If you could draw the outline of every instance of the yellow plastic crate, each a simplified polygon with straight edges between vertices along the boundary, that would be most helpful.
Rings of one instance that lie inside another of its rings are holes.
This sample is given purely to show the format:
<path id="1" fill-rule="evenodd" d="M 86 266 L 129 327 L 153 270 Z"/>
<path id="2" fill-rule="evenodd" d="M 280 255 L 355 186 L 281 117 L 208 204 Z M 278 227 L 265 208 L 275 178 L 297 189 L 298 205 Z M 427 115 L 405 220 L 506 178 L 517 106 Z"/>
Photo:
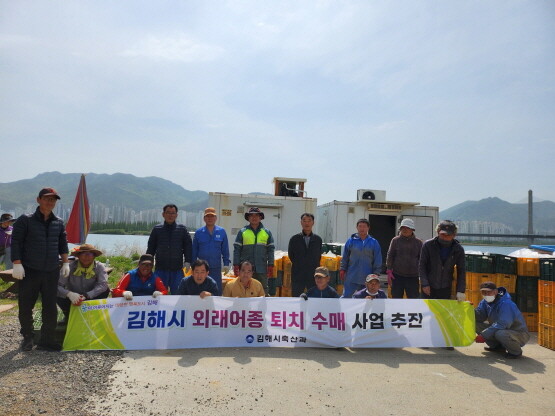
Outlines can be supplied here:
<path id="1" fill-rule="evenodd" d="M 550 349 L 555 350 L 555 326 L 540 324 L 538 330 L 538 343 L 539 345 Z"/>
<path id="2" fill-rule="evenodd" d="M 537 332 L 538 330 L 538 313 L 523 313 L 523 316 L 526 322 L 529 332 Z"/>
<path id="3" fill-rule="evenodd" d="M 480 285 L 485 282 L 496 282 L 497 278 L 496 274 L 481 273 L 468 272 L 466 275 L 466 289 L 473 291 L 480 291 Z M 516 285 L 516 278 L 515 283 Z"/>
<path id="4" fill-rule="evenodd" d="M 509 293 L 515 293 L 516 289 L 517 275 L 511 275 L 499 273 L 495 275 L 496 277 L 494 281 L 498 287 L 505 287 Z"/>
<path id="5" fill-rule="evenodd" d="M 517 275 L 524 276 L 535 276 L 539 277 L 540 272 L 539 263 L 539 258 L 517 258 Z"/>
<path id="6" fill-rule="evenodd" d="M 292 291 L 290 287 L 281 287 L 280 296 L 283 297 L 291 297 L 292 295 Z"/>
<path id="7" fill-rule="evenodd" d="M 466 296 L 466 300 L 473 304 L 474 308 L 475 306 L 476 308 L 481 301 L 483 299 L 480 291 L 479 290 L 475 291 L 471 290 L 466 290 L 465 294 Z"/>
<path id="8" fill-rule="evenodd" d="M 538 306 L 539 318 L 539 324 L 543 324 L 548 325 L 555 326 L 555 304 L 547 303 L 540 302 Z"/>
<path id="9" fill-rule="evenodd" d="M 544 303 L 555 304 L 555 281 L 538 280 L 538 301 Z"/>
<path id="10" fill-rule="evenodd" d="M 274 266 L 275 270 L 280 271 L 284 270 L 283 269 L 283 257 L 281 257 L 279 258 L 274 260 Z"/>
<path id="11" fill-rule="evenodd" d="M 336 292 L 341 296 L 343 294 L 343 290 L 344 288 L 342 284 L 340 284 L 336 286 Z"/>

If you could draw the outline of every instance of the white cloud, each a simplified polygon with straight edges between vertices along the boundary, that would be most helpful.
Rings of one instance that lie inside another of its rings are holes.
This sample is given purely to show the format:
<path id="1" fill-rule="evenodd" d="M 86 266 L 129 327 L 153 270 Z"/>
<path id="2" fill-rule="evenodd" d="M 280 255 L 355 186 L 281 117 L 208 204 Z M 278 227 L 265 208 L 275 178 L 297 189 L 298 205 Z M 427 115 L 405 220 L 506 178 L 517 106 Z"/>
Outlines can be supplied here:
<path id="1" fill-rule="evenodd" d="M 127 57 L 142 57 L 157 60 L 177 61 L 189 63 L 213 61 L 221 57 L 224 52 L 223 48 L 217 46 L 205 44 L 196 41 L 184 34 L 179 34 L 174 36 L 168 36 L 148 35 L 143 39 L 122 52 L 121 55 Z"/>

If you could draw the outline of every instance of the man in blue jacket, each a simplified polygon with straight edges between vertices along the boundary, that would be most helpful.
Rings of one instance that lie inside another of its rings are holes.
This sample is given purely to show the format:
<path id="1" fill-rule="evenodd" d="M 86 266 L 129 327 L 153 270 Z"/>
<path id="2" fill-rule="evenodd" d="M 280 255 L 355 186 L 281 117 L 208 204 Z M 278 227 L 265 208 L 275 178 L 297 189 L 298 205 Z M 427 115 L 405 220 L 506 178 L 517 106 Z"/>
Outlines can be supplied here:
<path id="1" fill-rule="evenodd" d="M 176 294 L 179 285 L 183 277 L 183 267 L 189 268 L 192 257 L 192 241 L 187 229 L 184 225 L 176 222 L 178 211 L 177 205 L 172 204 L 168 204 L 163 207 L 163 213 L 164 223 L 156 225 L 153 229 L 148 240 L 147 253 L 155 256 L 156 264 L 156 273 L 162 280 L 164 286 L 170 290 L 171 294 Z"/>
<path id="2" fill-rule="evenodd" d="M 475 310 L 476 328 L 477 333 L 476 342 L 481 343 L 485 342 L 488 346 L 484 348 L 487 351 L 495 351 L 506 352 L 505 357 L 511 359 L 522 357 L 522 347 L 529 341 L 530 337 L 524 318 L 522 314 L 504 287 L 497 288 L 493 282 L 483 282 L 480 287 L 483 299 Z"/>
<path id="3" fill-rule="evenodd" d="M 353 234 L 347 241 L 344 248 L 340 269 L 340 278 L 344 283 L 344 289 L 342 298 L 351 298 L 354 292 L 365 288 L 365 280 L 368 275 L 381 272 L 382 262 L 382 257 L 381 248 L 377 240 L 369 235 L 370 228 L 370 224 L 368 220 L 363 218 L 358 220 L 356 225 L 357 233 Z"/>
<path id="4" fill-rule="evenodd" d="M 204 221 L 206 225 L 200 228 L 196 231 L 193 239 L 192 254 L 193 261 L 197 259 L 203 259 L 208 262 L 210 269 L 210 275 L 217 283 L 220 293 L 222 293 L 222 260 L 224 265 L 223 270 L 225 275 L 229 270 L 230 263 L 228 239 L 225 229 L 216 225 L 217 217 L 215 208 L 210 207 L 205 209 L 204 214 Z"/>

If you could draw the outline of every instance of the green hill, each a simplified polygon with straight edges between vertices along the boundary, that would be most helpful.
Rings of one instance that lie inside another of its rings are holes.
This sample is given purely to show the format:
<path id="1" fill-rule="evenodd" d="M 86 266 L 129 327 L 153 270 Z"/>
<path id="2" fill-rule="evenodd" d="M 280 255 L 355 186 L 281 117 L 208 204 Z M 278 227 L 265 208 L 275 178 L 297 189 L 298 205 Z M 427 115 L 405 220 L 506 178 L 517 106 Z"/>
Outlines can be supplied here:
<path id="1" fill-rule="evenodd" d="M 154 177 L 146 177 L 142 178 L 129 174 L 120 173 L 110 174 L 100 174 L 90 173 L 86 175 L 87 191 L 90 203 L 103 205 L 109 207 L 117 205 L 131 208 L 137 211 L 158 208 L 167 203 L 174 203 L 180 208 L 195 210 L 206 206 L 208 195 L 206 191 L 189 191 L 180 186 L 162 178 Z M 24 208 L 30 203 L 34 203 L 40 189 L 47 186 L 51 186 L 57 190 L 65 204 L 71 205 L 75 197 L 81 174 L 75 173 L 46 172 L 40 174 L 33 178 L 7 183 L 0 183 L 0 203 L 3 210 L 12 210 L 16 208 Z"/>
<path id="2" fill-rule="evenodd" d="M 455 221 L 483 221 L 501 223 L 506 225 L 512 228 L 514 233 L 527 233 L 528 229 L 528 203 L 511 203 L 502 200 L 496 197 L 491 197 L 476 201 L 467 201 L 440 212 L 440 219 L 449 219 Z M 535 232 L 548 233 L 555 233 L 555 203 L 550 201 L 533 202 L 533 223 Z"/>

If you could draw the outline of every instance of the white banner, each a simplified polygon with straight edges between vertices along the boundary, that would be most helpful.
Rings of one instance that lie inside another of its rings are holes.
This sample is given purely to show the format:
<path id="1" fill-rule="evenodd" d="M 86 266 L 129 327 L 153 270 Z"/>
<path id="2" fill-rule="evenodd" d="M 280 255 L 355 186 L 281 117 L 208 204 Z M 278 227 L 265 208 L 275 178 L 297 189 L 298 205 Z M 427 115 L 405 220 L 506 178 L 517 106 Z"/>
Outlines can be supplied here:
<path id="1" fill-rule="evenodd" d="M 465 346 L 472 344 L 475 336 L 473 307 L 468 303 L 448 300 L 394 299 L 328 299 L 272 298 L 239 298 L 184 296 L 162 296 L 157 299 L 149 297 L 135 297 L 133 301 L 127 301 L 122 298 L 114 298 L 84 302 L 81 306 L 72 308 L 63 350 L 118 349 L 165 349 L 227 347 L 354 347 L 360 348 Z"/>

